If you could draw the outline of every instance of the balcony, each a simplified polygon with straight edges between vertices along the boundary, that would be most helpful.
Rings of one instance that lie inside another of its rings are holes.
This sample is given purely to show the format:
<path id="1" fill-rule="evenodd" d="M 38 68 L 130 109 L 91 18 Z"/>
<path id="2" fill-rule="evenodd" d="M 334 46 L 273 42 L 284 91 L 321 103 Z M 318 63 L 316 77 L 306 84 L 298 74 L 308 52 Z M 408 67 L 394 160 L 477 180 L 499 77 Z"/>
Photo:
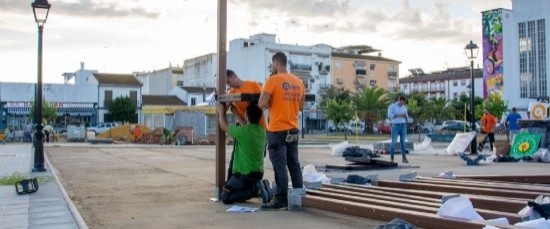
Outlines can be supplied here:
<path id="1" fill-rule="evenodd" d="M 395 72 L 390 72 L 392 71 L 388 72 L 388 78 L 397 78 L 398 77 L 398 73 L 394 71 Z"/>
<path id="2" fill-rule="evenodd" d="M 291 63 L 290 65 L 290 69 L 291 71 L 306 72 L 311 72 L 312 70 L 312 66 L 307 64 L 295 64 Z"/>

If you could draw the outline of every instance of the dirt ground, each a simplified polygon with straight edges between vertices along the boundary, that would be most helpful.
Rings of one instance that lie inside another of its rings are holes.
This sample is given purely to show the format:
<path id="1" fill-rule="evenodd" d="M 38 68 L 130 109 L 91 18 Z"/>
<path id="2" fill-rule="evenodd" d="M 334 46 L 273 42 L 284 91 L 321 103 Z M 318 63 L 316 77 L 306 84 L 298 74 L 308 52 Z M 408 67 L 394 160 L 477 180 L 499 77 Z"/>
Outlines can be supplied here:
<path id="1" fill-rule="evenodd" d="M 297 212 L 279 211 L 261 211 L 253 213 L 225 213 L 228 206 L 210 201 L 214 195 L 215 159 L 213 146 L 171 148 L 127 146 L 123 147 L 103 146 L 92 146 L 76 147 L 68 146 L 46 147 L 49 159 L 58 172 L 65 188 L 90 228 L 371 228 L 383 222 L 309 209 Z M 381 179 L 398 179 L 399 175 L 409 171 L 416 171 L 423 176 L 433 176 L 445 171 L 451 170 L 458 174 L 549 174 L 550 165 L 541 163 L 502 163 L 479 166 L 465 166 L 465 162 L 454 156 L 409 155 L 409 161 L 420 168 L 391 169 L 354 172 L 332 172 L 327 175 L 334 177 L 344 177 L 351 173 L 362 175 L 378 174 Z M 300 159 L 303 166 L 307 164 L 323 165 L 328 164 L 344 164 L 343 158 L 330 156 L 330 148 L 321 146 L 305 146 L 300 148 Z M 265 160 L 266 179 L 273 180 L 272 168 L 268 159 Z M 252 200 L 243 206 L 259 207 L 258 200 Z"/>
<path id="2" fill-rule="evenodd" d="M 166 148 L 156 148 L 52 147 L 46 149 L 49 159 L 57 170 L 65 188 L 90 228 L 372 228 L 380 222 L 337 214 L 309 210 L 296 212 L 280 211 L 261 211 L 253 213 L 225 213 L 228 206 L 210 201 L 209 198 L 214 196 L 214 182 L 215 172 L 214 147 Z M 246 206 L 259 207 L 259 200 L 251 200 Z M 270 167 L 268 167 L 266 177 L 273 178 Z"/>

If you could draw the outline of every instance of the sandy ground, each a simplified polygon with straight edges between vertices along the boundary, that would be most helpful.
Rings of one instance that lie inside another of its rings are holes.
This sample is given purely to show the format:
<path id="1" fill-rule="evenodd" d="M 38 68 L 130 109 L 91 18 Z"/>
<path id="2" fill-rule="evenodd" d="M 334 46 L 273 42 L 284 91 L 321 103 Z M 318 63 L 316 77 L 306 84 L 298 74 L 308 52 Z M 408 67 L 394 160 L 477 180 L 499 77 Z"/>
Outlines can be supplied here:
<path id="1" fill-rule="evenodd" d="M 130 147 L 94 146 L 79 147 L 63 146 L 51 146 L 46 148 L 49 159 L 58 172 L 66 189 L 88 225 L 92 228 L 372 228 L 382 222 L 309 209 L 297 212 L 279 211 L 261 211 L 254 213 L 225 213 L 228 206 L 208 200 L 214 196 L 215 158 L 214 148 L 210 146 L 198 147 L 165 148 L 159 147 Z M 378 170 L 355 172 L 332 172 L 327 175 L 334 177 L 344 177 L 351 173 L 363 175 L 377 174 L 383 179 L 397 179 L 400 174 L 410 171 L 415 171 L 424 176 L 433 176 L 445 171 L 451 170 L 458 174 L 549 174 L 550 165 L 539 163 L 506 163 L 469 167 L 465 166 L 465 162 L 453 156 L 409 155 L 409 161 L 421 168 Z M 344 164 L 343 159 L 331 156 L 329 147 L 306 146 L 299 149 L 302 166 L 309 164 L 321 165 L 330 164 Z M 268 159 L 266 159 L 266 178 L 273 181 L 273 173 Z M 258 207 L 258 200 L 252 200 L 243 206 Z M 231 150 L 228 146 L 227 153 Z"/>

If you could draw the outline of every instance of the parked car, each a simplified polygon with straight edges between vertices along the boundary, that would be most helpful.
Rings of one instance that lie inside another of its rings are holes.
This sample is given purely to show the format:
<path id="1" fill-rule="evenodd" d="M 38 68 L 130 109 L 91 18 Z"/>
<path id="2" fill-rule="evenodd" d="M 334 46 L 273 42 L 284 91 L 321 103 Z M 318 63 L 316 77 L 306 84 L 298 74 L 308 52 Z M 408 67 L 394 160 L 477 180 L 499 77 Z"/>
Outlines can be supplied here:
<path id="1" fill-rule="evenodd" d="M 328 128 L 329 132 L 342 132 L 346 130 L 346 128 L 344 124 L 340 124 L 336 126 L 336 125 L 331 126 Z"/>
<path id="2" fill-rule="evenodd" d="M 89 131 L 93 131 L 97 134 L 100 134 L 118 126 L 118 124 L 114 123 L 107 122 L 105 123 L 101 123 L 94 127 L 90 127 L 86 129 Z"/>
<path id="3" fill-rule="evenodd" d="M 435 127 L 434 130 L 437 132 L 455 132 L 466 131 L 470 131 L 471 129 L 470 123 L 462 120 L 449 120 L 444 122 L 440 125 Z M 476 123 L 476 131 L 479 131 L 479 127 Z"/>
<path id="4" fill-rule="evenodd" d="M 67 128 L 64 124 L 56 123 L 58 124 L 53 124 L 54 132 L 58 134 L 62 134 L 67 132 Z"/>
<path id="5" fill-rule="evenodd" d="M 363 123 L 359 122 L 357 123 L 351 123 L 346 125 L 346 131 L 350 134 L 365 134 L 365 125 Z"/>
<path id="6" fill-rule="evenodd" d="M 391 123 L 385 122 L 383 122 L 378 125 L 377 130 L 379 134 L 390 134 L 391 132 Z"/>

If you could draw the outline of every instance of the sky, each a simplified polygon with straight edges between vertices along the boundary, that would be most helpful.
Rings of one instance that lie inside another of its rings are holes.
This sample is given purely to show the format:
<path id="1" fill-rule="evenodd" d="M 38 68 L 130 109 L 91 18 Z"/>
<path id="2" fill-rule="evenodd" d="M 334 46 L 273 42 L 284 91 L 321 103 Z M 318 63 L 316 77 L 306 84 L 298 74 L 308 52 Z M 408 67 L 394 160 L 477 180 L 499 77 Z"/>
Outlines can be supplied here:
<path id="1" fill-rule="evenodd" d="M 402 62 L 399 68 L 401 77 L 408 75 L 408 69 L 421 68 L 426 72 L 469 65 L 463 49 L 471 39 L 481 47 L 481 11 L 497 8 L 512 8 L 510 0 L 300 0 L 228 0 L 228 41 L 260 33 L 276 34 L 278 42 L 288 44 L 311 45 L 323 43 L 336 47 L 351 45 L 366 45 L 382 50 L 382 56 Z M 53 5 L 44 28 L 43 57 L 43 80 L 47 83 L 62 83 L 64 72 L 76 72 L 80 67 L 80 62 L 85 62 L 85 68 L 106 73 L 131 73 L 137 71 L 150 71 L 183 65 L 184 60 L 217 51 L 217 0 L 48 0 Z M 31 8 L 31 0 L 0 0 L 0 82 L 37 82 L 37 28 Z M 479 56 L 475 64 L 481 63 Z"/>

